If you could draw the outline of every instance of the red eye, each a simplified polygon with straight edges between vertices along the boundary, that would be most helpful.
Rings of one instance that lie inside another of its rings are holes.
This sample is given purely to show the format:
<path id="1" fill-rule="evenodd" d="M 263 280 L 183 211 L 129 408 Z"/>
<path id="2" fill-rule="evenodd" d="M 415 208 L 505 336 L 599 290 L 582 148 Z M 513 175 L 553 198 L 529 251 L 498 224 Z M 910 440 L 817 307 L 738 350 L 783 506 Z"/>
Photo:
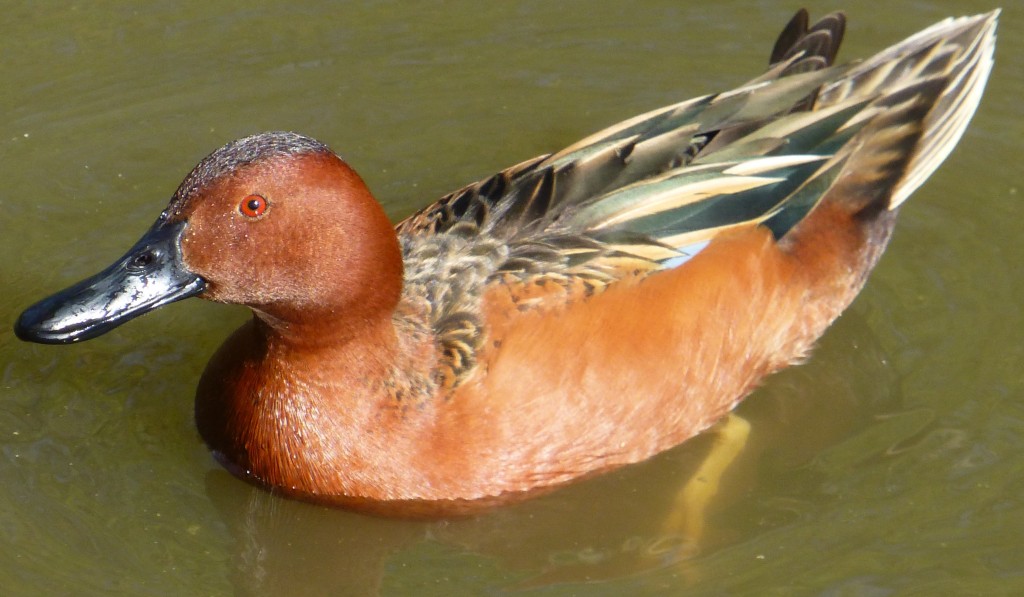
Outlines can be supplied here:
<path id="1" fill-rule="evenodd" d="M 261 196 L 256 194 L 252 194 L 245 197 L 239 204 L 239 211 L 245 216 L 251 218 L 255 218 L 260 216 L 265 213 L 268 207 L 267 200 Z"/>

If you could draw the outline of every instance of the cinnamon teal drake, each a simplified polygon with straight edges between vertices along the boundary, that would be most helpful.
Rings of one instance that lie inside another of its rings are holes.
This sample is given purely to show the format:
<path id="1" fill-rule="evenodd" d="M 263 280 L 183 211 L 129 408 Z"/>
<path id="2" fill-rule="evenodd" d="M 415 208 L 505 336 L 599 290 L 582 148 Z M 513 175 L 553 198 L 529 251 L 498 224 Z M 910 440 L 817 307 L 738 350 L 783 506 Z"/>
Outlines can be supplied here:
<path id="1" fill-rule="evenodd" d="M 102 272 L 28 308 L 15 325 L 20 339 L 46 343 L 71 343 L 95 337 L 147 311 L 190 296 L 248 306 L 254 314 L 213 356 L 199 382 L 195 407 L 198 430 L 215 455 L 236 475 L 291 497 L 394 514 L 448 514 L 517 499 L 582 477 L 649 458 L 696 435 L 730 411 L 764 376 L 806 357 L 816 339 L 853 300 L 890 239 L 899 208 L 952 151 L 979 103 L 992 65 L 997 13 L 947 19 L 862 62 L 832 65 L 846 25 L 843 14 L 830 14 L 812 26 L 801 10 L 778 37 L 765 73 L 741 87 L 664 107 L 608 128 L 553 154 L 536 157 L 447 195 L 394 226 L 357 174 L 325 144 L 297 133 L 269 132 L 233 141 L 204 158 L 183 181 L 151 229 L 121 258 Z"/>

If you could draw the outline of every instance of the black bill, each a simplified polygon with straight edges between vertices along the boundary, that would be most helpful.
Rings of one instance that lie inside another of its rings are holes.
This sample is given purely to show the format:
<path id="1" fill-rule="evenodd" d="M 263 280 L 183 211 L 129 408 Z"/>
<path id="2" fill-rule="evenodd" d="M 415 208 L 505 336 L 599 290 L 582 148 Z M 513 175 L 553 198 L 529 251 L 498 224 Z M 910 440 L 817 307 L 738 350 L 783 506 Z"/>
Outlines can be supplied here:
<path id="1" fill-rule="evenodd" d="M 22 340 L 51 344 L 70 343 L 94 338 L 135 317 L 169 303 L 199 294 L 205 289 L 206 283 L 202 278 L 186 269 L 181 258 L 180 241 L 186 222 L 167 223 L 163 214 L 148 232 L 120 259 L 103 271 L 31 306 L 22 313 L 15 325 L 15 333 Z"/>

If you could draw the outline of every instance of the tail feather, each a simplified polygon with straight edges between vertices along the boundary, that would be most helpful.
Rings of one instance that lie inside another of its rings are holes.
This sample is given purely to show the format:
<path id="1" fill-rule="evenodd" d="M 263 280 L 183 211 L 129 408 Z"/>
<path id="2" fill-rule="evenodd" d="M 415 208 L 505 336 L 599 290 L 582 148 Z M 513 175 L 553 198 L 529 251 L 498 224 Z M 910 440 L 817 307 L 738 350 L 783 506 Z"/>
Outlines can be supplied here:
<path id="1" fill-rule="evenodd" d="M 828 66 L 834 62 L 845 33 L 846 18 L 842 12 L 834 12 L 823 17 L 812 27 L 808 28 L 809 15 L 806 9 L 800 9 L 778 37 L 769 61 L 771 65 L 797 58 L 819 58 Z"/>
<path id="2" fill-rule="evenodd" d="M 873 102 L 872 107 L 877 112 L 855 138 L 837 154 L 837 158 L 844 160 L 843 176 L 839 177 L 821 200 L 843 202 L 851 212 L 866 214 L 892 207 L 893 190 L 904 180 L 925 132 L 925 118 L 946 86 L 945 78 L 930 78 L 889 93 Z"/>
<path id="3" fill-rule="evenodd" d="M 982 97 L 985 85 L 994 63 L 995 28 L 998 11 L 986 14 L 976 26 L 981 31 L 966 50 L 958 66 L 949 76 L 949 84 L 925 120 L 925 132 L 903 181 L 896 187 L 889 208 L 897 207 L 930 176 L 952 151 L 962 136 Z"/>
<path id="4" fill-rule="evenodd" d="M 902 92 L 906 87 L 918 85 L 927 80 L 941 80 L 943 87 L 922 119 L 922 132 L 901 179 L 895 182 L 888 204 L 889 209 L 896 209 L 927 179 L 952 151 L 965 130 L 979 103 L 993 64 L 996 22 L 999 14 L 998 10 L 986 14 L 945 20 L 916 34 L 853 68 L 845 77 L 826 86 L 819 95 L 818 107 L 842 101 L 853 95 L 861 96 L 876 93 L 883 97 Z M 858 120 L 874 117 L 876 111 L 866 111 Z"/>

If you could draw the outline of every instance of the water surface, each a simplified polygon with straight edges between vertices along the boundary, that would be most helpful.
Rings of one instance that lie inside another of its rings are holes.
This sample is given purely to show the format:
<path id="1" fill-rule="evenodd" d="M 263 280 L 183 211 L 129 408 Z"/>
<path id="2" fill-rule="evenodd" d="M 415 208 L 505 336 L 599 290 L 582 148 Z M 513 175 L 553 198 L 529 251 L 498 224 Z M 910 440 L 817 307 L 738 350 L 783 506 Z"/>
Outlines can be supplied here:
<path id="1" fill-rule="evenodd" d="M 214 348 L 246 315 L 244 310 L 189 300 L 135 321 L 100 339 L 68 348 L 18 343 L 8 327 L 27 304 L 107 265 L 143 233 L 195 161 L 230 139 L 261 130 L 292 128 L 328 142 L 358 169 L 396 219 L 454 188 L 647 109 L 738 84 L 757 73 L 794 5 L 775 0 L 704 7 L 682 2 L 601 2 L 263 3 L 157 2 L 125 8 L 8 3 L 0 45 L 5 83 L 0 88 L 0 255 L 0 322 L 0 584 L 7 594 L 525 594 L 529 595 L 718 594 L 791 595 L 1004 594 L 1024 591 L 1024 373 L 1020 171 L 1024 82 L 1024 13 L 1015 8 L 1003 13 L 996 69 L 982 108 L 959 148 L 904 209 L 893 244 L 858 301 L 829 332 L 808 364 L 772 377 L 739 411 L 754 424 L 749 445 L 724 479 L 698 543 L 668 536 L 662 528 L 673 498 L 714 442 L 705 436 L 652 460 L 521 505 L 469 520 L 429 523 L 383 520 L 280 500 L 229 477 L 213 462 L 193 428 L 193 386 Z M 844 57 L 864 56 L 947 15 L 992 9 L 980 0 L 876 3 L 859 0 L 844 3 L 851 20 Z"/>

